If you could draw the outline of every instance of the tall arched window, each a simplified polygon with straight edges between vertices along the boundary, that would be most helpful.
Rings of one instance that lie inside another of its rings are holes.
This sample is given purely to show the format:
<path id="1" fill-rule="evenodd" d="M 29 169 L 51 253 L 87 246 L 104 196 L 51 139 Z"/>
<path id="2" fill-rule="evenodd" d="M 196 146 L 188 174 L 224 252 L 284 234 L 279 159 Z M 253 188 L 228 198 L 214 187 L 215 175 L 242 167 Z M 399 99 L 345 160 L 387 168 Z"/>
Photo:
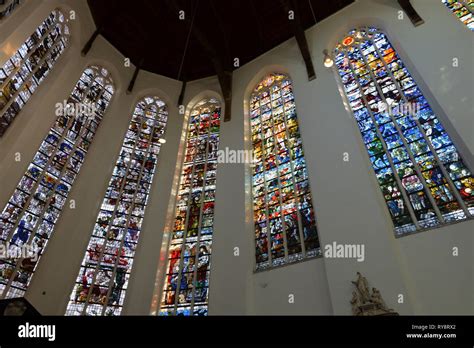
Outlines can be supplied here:
<path id="1" fill-rule="evenodd" d="M 65 18 L 61 11 L 55 9 L 8 61 L 0 69 L 0 136 L 2 136 L 6 130 L 31 96 L 49 73 L 57 60 L 68 45 L 69 37 L 69 29 L 65 22 Z"/>
<path id="2" fill-rule="evenodd" d="M 73 90 L 67 102 L 57 104 L 56 114 L 59 115 L 37 152 L 2 213 L 0 221 L 0 241 L 8 246 L 11 252 L 26 257 L 4 260 L 0 260 L 0 298 L 10 298 L 23 296 L 59 217 L 73 183 L 80 170 L 95 133 L 114 92 L 112 80 L 108 71 L 100 67 L 92 66 L 85 70 Z"/>
<path id="3" fill-rule="evenodd" d="M 360 131 L 378 181 L 391 215 L 397 236 L 416 231 L 470 218 L 474 212 L 473 186 L 474 180 L 455 146 L 405 66 L 384 34 L 375 28 L 353 29 L 337 46 L 335 50 L 336 63 L 347 97 Z"/>
<path id="4" fill-rule="evenodd" d="M 22 2 L 21 0 L 0 0 L 0 21 L 4 18 L 11 14 L 14 10 L 14 9 L 18 7 Z"/>
<path id="5" fill-rule="evenodd" d="M 456 16 L 461 21 L 471 30 L 474 31 L 474 0 L 441 0 Z"/>
<path id="6" fill-rule="evenodd" d="M 132 267 L 136 247 L 138 242 L 150 190 L 166 126 L 168 115 L 167 108 L 164 102 L 157 97 L 145 97 L 137 103 L 107 189 L 86 251 L 66 311 L 66 315 L 120 315 L 122 308 Z"/>
<path id="7" fill-rule="evenodd" d="M 199 102 L 192 110 L 187 128 L 185 156 L 179 185 L 173 232 L 169 247 L 164 287 L 159 315 L 207 315 L 208 301 L 208 295 L 214 212 L 214 202 L 216 186 L 217 154 L 219 139 L 220 119 L 221 111 L 220 104 L 215 99 L 209 99 Z"/>
<path id="8" fill-rule="evenodd" d="M 320 251 L 311 193 L 298 123 L 291 79 L 284 75 L 275 73 L 264 78 L 253 91 L 250 102 L 250 119 L 254 158 L 252 194 L 253 198 L 256 253 L 256 269 L 260 270 L 289 263 L 319 255 Z"/>

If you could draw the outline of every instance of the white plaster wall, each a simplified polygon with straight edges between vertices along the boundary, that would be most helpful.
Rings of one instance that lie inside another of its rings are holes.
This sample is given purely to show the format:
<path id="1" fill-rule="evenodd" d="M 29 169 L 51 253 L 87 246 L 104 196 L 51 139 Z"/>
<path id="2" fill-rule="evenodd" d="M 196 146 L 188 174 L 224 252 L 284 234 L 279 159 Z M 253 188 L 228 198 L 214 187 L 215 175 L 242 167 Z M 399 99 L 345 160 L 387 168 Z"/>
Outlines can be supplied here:
<path id="1" fill-rule="evenodd" d="M 413 5 L 426 22 L 415 29 L 407 18 L 398 21 L 398 3 L 388 0 L 360 0 L 306 31 L 317 76 L 316 80 L 308 82 L 305 68 L 295 40 L 291 39 L 235 71 L 233 82 L 232 120 L 222 124 L 220 147 L 239 150 L 250 146 L 244 139 L 246 111 L 245 102 L 252 87 L 269 71 L 278 70 L 288 73 L 293 80 L 297 111 L 305 150 L 321 243 L 364 243 L 366 251 L 366 262 L 321 258 L 254 274 L 253 237 L 246 187 L 248 176 L 244 165 L 220 164 L 218 170 L 210 297 L 210 314 L 350 314 L 351 281 L 359 270 L 381 291 L 387 303 L 401 314 L 472 314 L 473 272 L 472 238 L 473 220 L 398 239 L 394 238 L 391 222 L 353 118 L 344 108 L 333 71 L 322 66 L 322 50 L 332 46 L 348 29 L 359 24 L 376 25 L 384 29 L 467 160 L 471 164 L 474 145 L 473 103 L 473 35 L 439 0 L 412 0 Z M 76 210 L 65 208 L 26 295 L 42 314 L 63 314 L 99 208 L 136 101 L 145 94 L 157 94 L 169 105 L 167 142 L 162 148 L 124 307 L 123 314 L 148 314 L 151 303 L 168 209 L 175 202 L 170 194 L 176 171 L 183 121 L 176 104 L 182 83 L 150 73 L 140 72 L 132 95 L 124 94 L 134 70 L 123 66 L 123 57 L 100 36 L 88 55 L 82 58 L 79 51 L 95 29 L 86 1 L 62 0 L 47 0 L 28 8 L 21 6 L 0 28 L 0 51 L 8 44 L 17 48 L 55 6 L 61 4 L 64 8 L 77 10 L 78 20 L 72 24 L 73 43 L 0 141 L 0 206 L 4 206 L 54 120 L 54 104 L 66 98 L 85 67 L 91 63 L 102 64 L 112 72 L 117 91 L 97 134 L 69 197 L 76 200 Z M 198 94 L 221 92 L 214 77 L 188 83 L 184 105 L 192 104 Z M 453 245 L 461 248 L 459 257 L 450 256 Z M 451 62 L 454 56 L 459 58 L 460 66 L 453 69 Z M 12 161 L 16 151 L 23 155 L 20 163 Z M 288 304 L 288 294 L 295 295 L 295 304 Z M 404 294 L 405 303 L 397 304 L 398 294 Z M 343 162 L 343 152 L 349 152 L 350 162 Z M 240 256 L 234 256 L 234 247 L 239 247 Z M 0 52 L 0 64 L 7 58 Z"/>

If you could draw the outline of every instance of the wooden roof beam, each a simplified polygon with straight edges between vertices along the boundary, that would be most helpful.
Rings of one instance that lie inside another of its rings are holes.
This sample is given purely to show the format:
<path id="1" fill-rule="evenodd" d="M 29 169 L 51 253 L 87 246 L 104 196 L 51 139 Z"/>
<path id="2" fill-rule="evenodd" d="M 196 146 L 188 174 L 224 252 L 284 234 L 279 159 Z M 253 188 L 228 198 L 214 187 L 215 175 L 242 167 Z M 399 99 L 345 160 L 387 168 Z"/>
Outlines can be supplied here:
<path id="1" fill-rule="evenodd" d="M 127 89 L 126 94 L 131 94 L 133 90 L 138 74 L 142 67 L 144 62 L 144 61 L 143 57 L 138 65 L 137 64 L 134 73 Z"/>
<path id="2" fill-rule="evenodd" d="M 98 35 L 102 33 L 103 31 L 104 26 L 102 25 L 100 25 L 93 33 L 89 39 L 86 43 L 81 51 L 81 54 L 83 57 L 86 56 L 92 47 L 93 44 Z"/>
<path id="3" fill-rule="evenodd" d="M 186 86 L 186 80 L 183 80 L 182 82 L 182 86 L 180 94 L 178 98 L 178 102 L 177 106 L 180 107 L 178 106 L 182 105 L 184 98 Z"/>
<path id="4" fill-rule="evenodd" d="M 225 68 L 225 64 L 221 54 L 212 45 L 207 38 L 205 34 L 201 31 L 196 22 L 195 22 L 192 29 L 192 35 L 194 35 L 201 46 L 213 63 L 220 85 L 225 104 L 224 123 L 231 120 L 232 85 L 232 71 Z M 179 12 L 179 8 L 175 2 L 169 3 L 169 5 L 173 6 L 173 10 L 177 13 Z M 186 15 L 185 20 L 190 26 L 191 20 Z M 228 65 L 230 67 L 230 61 Z"/>
<path id="5" fill-rule="evenodd" d="M 424 23 L 424 21 L 421 17 L 413 7 L 410 1 L 411 0 L 398 0 L 398 2 L 403 10 L 407 15 L 412 23 L 415 27 L 420 25 Z"/>
<path id="6" fill-rule="evenodd" d="M 314 67 L 310 53 L 308 44 L 305 36 L 305 32 L 300 19 L 300 15 L 296 0 L 280 0 L 288 16 L 292 10 L 295 18 L 291 19 L 288 19 L 302 56 L 305 64 L 309 81 L 314 80 L 316 77 Z"/>

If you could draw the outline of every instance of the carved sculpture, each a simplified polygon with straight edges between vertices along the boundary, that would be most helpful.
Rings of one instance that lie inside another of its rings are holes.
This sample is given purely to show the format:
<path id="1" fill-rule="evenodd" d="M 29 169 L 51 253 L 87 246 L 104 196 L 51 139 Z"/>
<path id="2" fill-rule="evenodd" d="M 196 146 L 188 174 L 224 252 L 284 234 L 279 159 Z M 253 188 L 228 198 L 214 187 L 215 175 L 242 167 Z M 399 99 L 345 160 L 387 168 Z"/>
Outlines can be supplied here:
<path id="1" fill-rule="evenodd" d="M 366 278 L 359 272 L 357 272 L 357 279 L 354 281 L 350 281 L 356 286 L 356 290 L 352 292 L 352 298 L 350 302 L 352 306 L 352 312 L 354 316 L 362 316 L 385 315 L 399 315 L 393 309 L 389 309 L 383 299 L 379 290 L 372 286 L 372 293 L 370 293 L 368 282 Z"/>
<path id="2" fill-rule="evenodd" d="M 359 315 L 360 311 L 359 307 L 361 304 L 359 297 L 359 296 L 356 291 L 353 291 L 352 294 L 353 296 L 351 300 L 352 308 L 353 315 Z"/>
<path id="3" fill-rule="evenodd" d="M 359 294 L 361 298 L 362 303 L 364 303 L 370 300 L 370 297 L 368 283 L 366 278 L 362 276 L 360 272 L 356 272 L 358 277 L 356 281 L 352 281 L 352 282 L 356 287 L 359 292 Z"/>

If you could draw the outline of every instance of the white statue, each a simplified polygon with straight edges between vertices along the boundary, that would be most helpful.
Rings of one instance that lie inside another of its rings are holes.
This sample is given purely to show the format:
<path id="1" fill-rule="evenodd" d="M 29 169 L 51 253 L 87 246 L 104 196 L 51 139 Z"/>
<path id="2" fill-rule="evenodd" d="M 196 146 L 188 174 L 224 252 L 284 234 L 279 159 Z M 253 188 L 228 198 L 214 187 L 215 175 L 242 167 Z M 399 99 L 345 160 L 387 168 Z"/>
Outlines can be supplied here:
<path id="1" fill-rule="evenodd" d="M 356 281 L 352 281 L 352 282 L 356 287 L 359 292 L 362 304 L 363 304 L 370 301 L 370 295 L 369 291 L 368 282 L 366 278 L 362 276 L 360 272 L 357 272 L 358 277 Z"/>
<path id="2" fill-rule="evenodd" d="M 354 291 L 353 290 L 352 295 L 353 296 L 350 302 L 352 305 L 352 312 L 354 316 L 359 315 L 361 311 L 359 307 L 360 307 L 361 304 L 360 297 L 356 291 Z"/>
<path id="3" fill-rule="evenodd" d="M 375 288 L 372 288 L 372 292 L 371 299 L 372 302 L 379 305 L 381 309 L 389 311 L 387 310 L 389 310 L 386 305 L 386 304 L 383 299 L 379 290 Z"/>
<path id="4" fill-rule="evenodd" d="M 350 281 L 356 286 L 357 290 L 352 292 L 352 298 L 350 302 L 352 306 L 352 311 L 353 315 L 358 316 L 387 315 L 399 315 L 393 309 L 389 309 L 386 304 L 381 295 L 380 291 L 373 286 L 371 295 L 370 292 L 367 279 L 362 276 L 360 272 L 356 272 L 358 277 L 356 281 Z"/>

